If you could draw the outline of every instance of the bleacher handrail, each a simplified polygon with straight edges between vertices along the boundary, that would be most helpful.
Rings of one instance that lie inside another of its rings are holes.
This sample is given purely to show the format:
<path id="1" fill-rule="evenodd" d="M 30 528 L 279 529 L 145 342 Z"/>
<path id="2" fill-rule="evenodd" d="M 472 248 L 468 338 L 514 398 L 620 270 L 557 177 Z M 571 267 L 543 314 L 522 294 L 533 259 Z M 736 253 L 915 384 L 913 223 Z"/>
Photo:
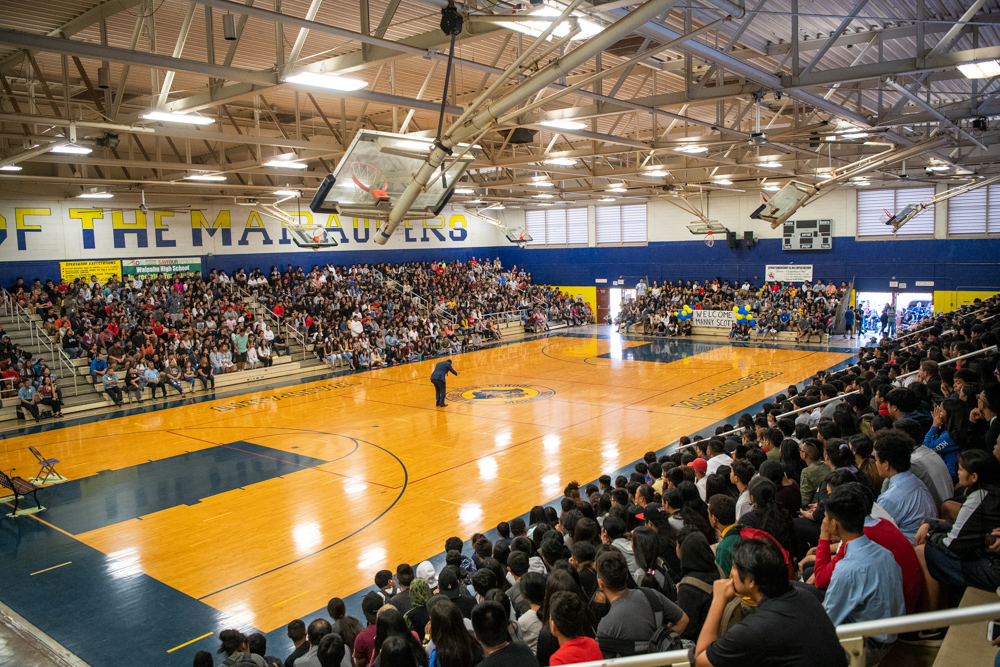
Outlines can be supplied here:
<path id="1" fill-rule="evenodd" d="M 290 335 L 299 343 L 302 348 L 303 354 L 302 360 L 305 361 L 308 355 L 307 344 L 305 336 L 293 326 L 284 321 L 282 317 L 259 301 L 256 296 L 252 294 L 247 290 L 237 287 L 237 291 L 240 297 L 249 298 L 253 307 L 261 309 L 268 318 L 272 320 L 279 332 L 282 331 L 282 326 L 284 323 L 286 335 Z"/>
<path id="2" fill-rule="evenodd" d="M 865 638 L 878 635 L 903 633 L 1000 619 L 1000 602 L 988 604 L 929 612 L 864 622 L 843 624 L 835 628 L 840 644 L 848 654 L 851 667 L 865 667 Z M 666 652 L 577 663 L 576 667 L 678 667 L 691 665 L 692 652 L 683 649 Z"/>
<path id="3" fill-rule="evenodd" d="M 74 389 L 74 396 L 79 395 L 78 380 L 75 366 L 62 349 L 55 344 L 44 327 L 40 320 L 33 320 L 30 313 L 14 299 L 12 295 L 5 288 L 1 288 L 3 295 L 3 311 L 8 317 L 12 315 L 17 323 L 20 332 L 22 321 L 28 330 L 32 346 L 47 349 L 52 360 L 58 363 L 58 368 L 73 379 Z"/>

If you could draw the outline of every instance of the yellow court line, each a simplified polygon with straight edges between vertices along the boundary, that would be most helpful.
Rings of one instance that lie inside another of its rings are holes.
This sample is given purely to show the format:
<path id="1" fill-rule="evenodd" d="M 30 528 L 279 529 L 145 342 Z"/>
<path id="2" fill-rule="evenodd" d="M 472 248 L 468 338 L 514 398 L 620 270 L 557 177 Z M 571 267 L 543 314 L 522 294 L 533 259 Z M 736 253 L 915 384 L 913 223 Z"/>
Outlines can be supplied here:
<path id="1" fill-rule="evenodd" d="M 516 483 L 522 483 L 518 480 L 510 479 L 511 478 L 502 477 L 498 476 L 497 479 L 499 479 Z"/>
<path id="2" fill-rule="evenodd" d="M 463 506 L 463 503 L 460 503 L 444 499 L 439 499 L 443 502 L 449 503 L 454 505 Z"/>
<path id="3" fill-rule="evenodd" d="M 191 640 L 168 650 L 167 653 L 170 653 L 194 643 L 200 640 L 213 635 L 213 632 L 209 632 L 197 638 Z"/>
<path id="4" fill-rule="evenodd" d="M 277 607 L 282 605 L 290 601 L 308 593 L 309 591 L 307 590 L 288 598 L 280 602 L 273 604 L 272 607 Z"/>
<path id="5" fill-rule="evenodd" d="M 41 570 L 32 573 L 28 576 L 32 576 L 56 569 L 72 563 L 72 561 L 68 561 L 59 565 L 54 566 Z"/>
<path id="6" fill-rule="evenodd" d="M 227 515 L 232 513 L 231 511 L 219 515 L 202 520 L 202 522 L 205 522 L 220 518 Z"/>

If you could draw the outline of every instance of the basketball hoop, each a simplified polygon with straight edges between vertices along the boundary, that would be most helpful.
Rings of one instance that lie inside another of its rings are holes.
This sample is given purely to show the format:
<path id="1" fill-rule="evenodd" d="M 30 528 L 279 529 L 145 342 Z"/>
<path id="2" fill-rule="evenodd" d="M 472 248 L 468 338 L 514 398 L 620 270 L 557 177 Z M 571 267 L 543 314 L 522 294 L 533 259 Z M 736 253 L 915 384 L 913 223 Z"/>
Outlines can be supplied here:
<path id="1" fill-rule="evenodd" d="M 355 161 L 350 164 L 350 173 L 356 188 L 354 195 L 355 203 L 366 203 L 373 199 L 377 201 L 383 201 L 388 200 L 387 188 L 388 182 L 385 176 L 375 167 L 365 162 Z"/>
<path id="2" fill-rule="evenodd" d="M 714 247 L 714 234 L 710 231 L 705 235 L 704 242 L 707 247 Z"/>

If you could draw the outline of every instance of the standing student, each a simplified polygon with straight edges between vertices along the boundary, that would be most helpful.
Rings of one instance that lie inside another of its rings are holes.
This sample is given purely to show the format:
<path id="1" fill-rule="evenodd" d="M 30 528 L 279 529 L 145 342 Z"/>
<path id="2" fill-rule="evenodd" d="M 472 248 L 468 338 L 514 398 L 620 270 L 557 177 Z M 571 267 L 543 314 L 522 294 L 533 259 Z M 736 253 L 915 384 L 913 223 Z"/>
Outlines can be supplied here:
<path id="1" fill-rule="evenodd" d="M 448 373 L 458 376 L 458 372 L 453 369 L 452 360 L 450 357 L 447 359 L 437 363 L 431 376 L 431 381 L 435 388 L 436 396 L 436 407 L 446 407 L 445 399 L 446 395 L 446 380 Z"/>

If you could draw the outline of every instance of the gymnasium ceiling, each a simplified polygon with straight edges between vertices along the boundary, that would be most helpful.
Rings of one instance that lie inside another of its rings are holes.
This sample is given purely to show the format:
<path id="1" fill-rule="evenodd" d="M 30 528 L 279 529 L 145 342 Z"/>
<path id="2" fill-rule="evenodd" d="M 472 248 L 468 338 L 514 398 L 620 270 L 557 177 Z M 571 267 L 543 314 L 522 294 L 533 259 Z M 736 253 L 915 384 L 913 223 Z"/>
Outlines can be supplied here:
<path id="1" fill-rule="evenodd" d="M 997 172 L 1000 77 L 967 79 L 957 65 L 1000 57 L 1000 0 L 744 0 L 649 0 L 664 5 L 659 18 L 585 62 L 544 96 L 649 52 L 631 65 L 521 115 L 479 140 L 483 150 L 466 179 L 474 193 L 456 195 L 453 204 L 472 200 L 526 207 L 609 200 L 620 202 L 720 190 L 750 191 L 795 180 L 818 184 L 825 173 L 868 155 L 925 143 L 934 134 L 949 138 L 943 147 L 868 172 L 869 187 L 943 181 L 955 185 Z M 21 171 L 0 171 L 0 191 L 5 199 L 29 192 L 65 199 L 90 191 L 113 192 L 117 202 L 137 201 L 141 189 L 154 205 L 231 200 L 237 196 L 271 197 L 279 189 L 301 190 L 307 199 L 361 127 L 434 137 L 447 67 L 448 39 L 439 28 L 443 0 L 52 0 L 30 3 L 3 0 L 0 24 L 0 164 L 21 167 Z M 512 13 L 514 5 L 494 0 L 466 0 L 464 29 L 456 43 L 445 126 L 534 41 L 495 16 Z M 368 83 L 360 90 L 342 93 L 283 81 L 302 69 L 350 76 Z M 577 14 L 588 27 L 609 25 L 640 3 L 633 0 L 583 1 Z M 215 120 L 203 127 L 142 119 L 150 110 L 185 111 Z M 94 151 L 87 155 L 53 154 L 46 147 L 73 137 Z M 263 166 L 277 154 L 308 165 L 304 171 Z M 540 67 L 582 42 L 572 41 L 540 59 Z M 196 182 L 184 178 L 198 173 L 225 176 L 224 182 Z M 509 129 L 529 129 L 527 144 L 509 141 Z M 226 39 L 225 14 L 232 14 L 238 39 Z M 555 129 L 543 121 L 577 122 L 573 129 Z M 758 130 L 768 137 L 762 147 L 747 143 Z M 693 145 L 708 149 L 700 153 L 678 151 Z"/>

